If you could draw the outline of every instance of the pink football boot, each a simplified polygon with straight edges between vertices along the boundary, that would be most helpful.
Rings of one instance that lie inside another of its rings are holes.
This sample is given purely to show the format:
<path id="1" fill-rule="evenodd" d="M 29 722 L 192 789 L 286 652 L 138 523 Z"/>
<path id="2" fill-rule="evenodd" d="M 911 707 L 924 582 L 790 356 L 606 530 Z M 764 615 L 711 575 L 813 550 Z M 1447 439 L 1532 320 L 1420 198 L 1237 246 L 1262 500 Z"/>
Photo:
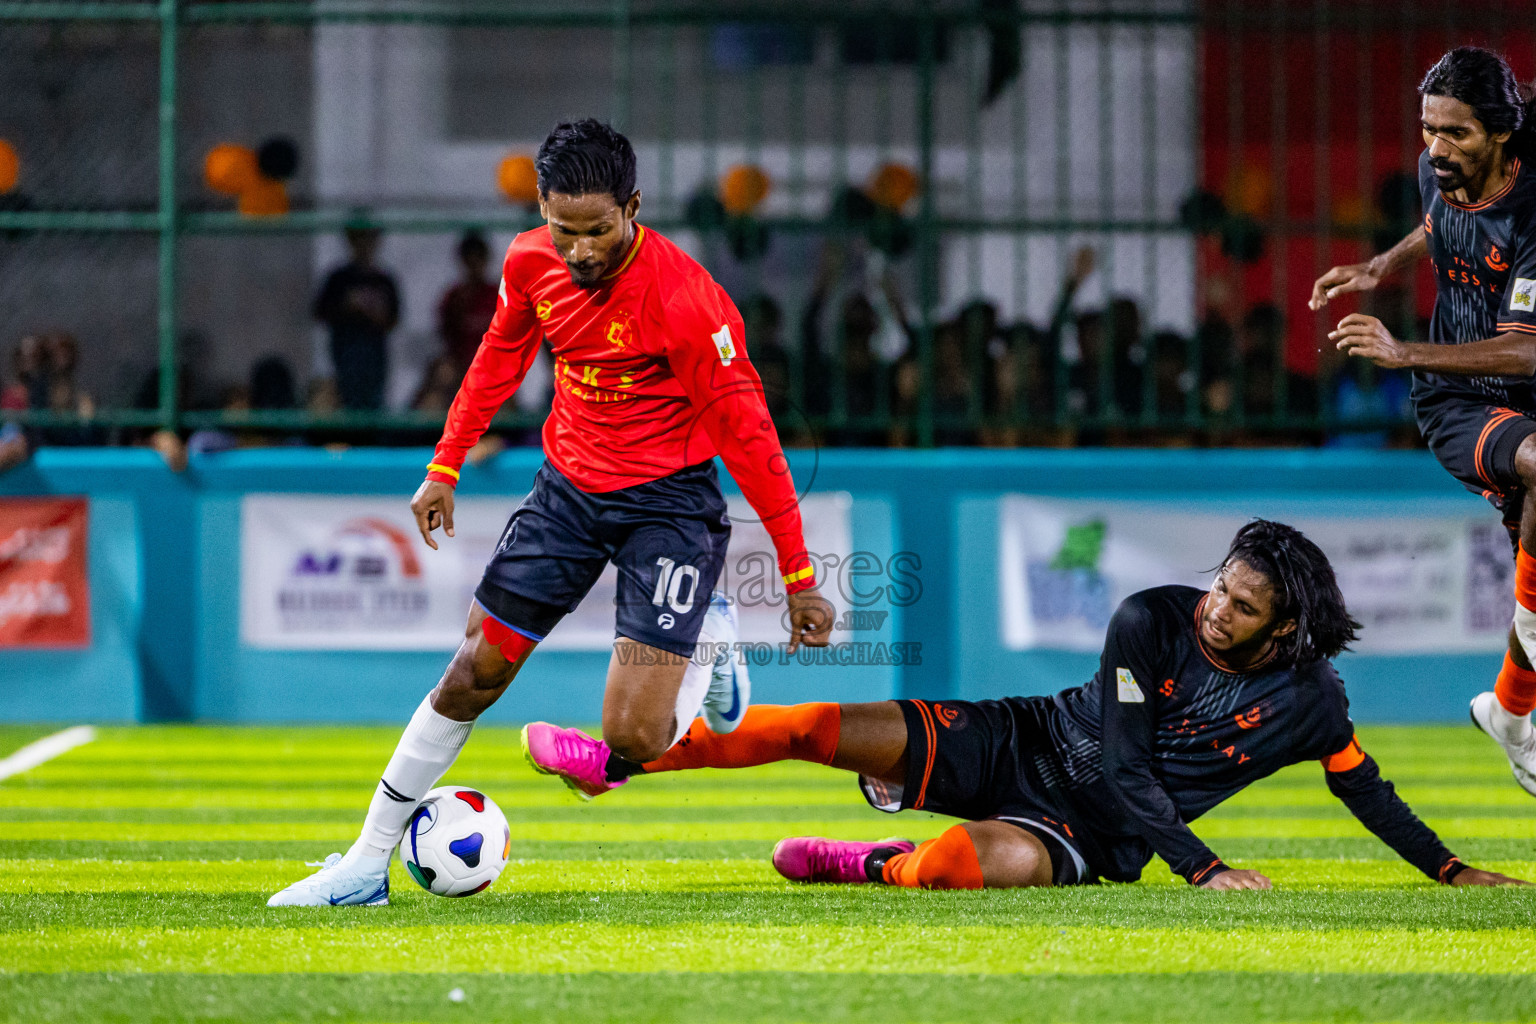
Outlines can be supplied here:
<path id="1" fill-rule="evenodd" d="M 521 735 L 523 753 L 530 766 L 538 773 L 558 776 L 580 799 L 587 800 L 624 784 L 628 778 L 610 782 L 606 776 L 606 766 L 611 752 L 606 743 L 591 737 L 577 729 L 563 729 L 544 722 L 535 722 L 524 726 Z"/>
<path id="2" fill-rule="evenodd" d="M 892 839 L 875 842 L 842 841 L 819 837 L 791 837 L 781 840 L 772 852 L 772 865 L 786 878 L 793 881 L 856 884 L 880 880 L 870 877 L 868 869 L 869 856 L 879 851 L 884 854 L 880 862 L 899 853 L 911 853 L 916 845 L 908 840 Z"/>

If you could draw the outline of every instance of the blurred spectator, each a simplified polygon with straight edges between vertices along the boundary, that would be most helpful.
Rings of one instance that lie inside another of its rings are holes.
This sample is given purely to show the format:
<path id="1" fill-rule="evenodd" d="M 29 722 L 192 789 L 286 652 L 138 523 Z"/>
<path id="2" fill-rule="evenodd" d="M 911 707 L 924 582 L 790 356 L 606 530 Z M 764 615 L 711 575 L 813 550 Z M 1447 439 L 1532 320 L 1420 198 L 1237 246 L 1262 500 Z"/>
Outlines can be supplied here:
<path id="1" fill-rule="evenodd" d="M 0 395 L 0 408 L 17 411 L 45 412 L 90 421 L 96 416 L 95 400 L 77 386 L 78 344 L 74 336 L 65 331 L 23 337 L 12 355 L 12 366 L 17 378 Z M 78 446 L 104 444 L 108 438 L 104 430 L 88 422 L 70 426 L 44 426 L 31 432 L 29 439 L 34 445 Z"/>
<path id="2" fill-rule="evenodd" d="M 457 256 L 461 270 L 461 280 L 446 291 L 439 302 L 438 313 L 439 332 L 446 354 L 461 380 L 495 314 L 498 298 L 498 285 L 486 277 L 490 253 L 486 240 L 479 232 L 469 231 L 458 241 Z"/>
<path id="3" fill-rule="evenodd" d="M 1329 402 L 1332 431 L 1325 444 L 1329 447 L 1354 448 L 1386 448 L 1394 441 L 1394 433 L 1404 432 L 1400 426 L 1394 430 L 1393 424 L 1411 423 L 1410 383 L 1405 373 L 1379 368 L 1365 359 L 1348 359 L 1342 367 Z"/>
<path id="4" fill-rule="evenodd" d="M 269 355 L 253 364 L 249 386 L 236 385 L 227 389 L 220 409 L 230 420 L 237 420 L 254 412 L 292 411 L 296 408 L 296 390 L 293 373 L 286 360 L 279 356 Z M 186 445 L 189 454 L 208 454 L 243 448 L 302 444 L 301 439 L 288 433 L 255 427 L 243 428 L 227 422 L 222 427 L 201 429 L 193 433 Z"/>
<path id="5" fill-rule="evenodd" d="M 400 294 L 392 277 L 373 264 L 381 239 L 381 232 L 375 228 L 348 227 L 346 237 L 352 260 L 330 273 L 314 303 L 313 316 L 328 326 L 336 386 L 341 406 L 348 410 L 376 410 L 382 408 L 387 366 L 387 337 L 397 324 L 400 316 Z"/>
<path id="6" fill-rule="evenodd" d="M 1236 338 L 1239 363 L 1242 374 L 1242 412 L 1247 416 L 1274 417 L 1278 416 L 1311 417 L 1317 414 L 1317 390 L 1315 379 L 1291 370 L 1283 365 L 1283 349 L 1286 327 L 1285 319 L 1278 307 L 1271 303 L 1261 303 L 1250 309 L 1239 324 Z"/>
<path id="7" fill-rule="evenodd" d="M 411 409 L 418 412 L 446 413 L 450 406 L 462 381 L 463 371 L 451 355 L 445 354 L 434 359 L 426 369 L 422 383 L 412 401 Z"/>
<path id="8" fill-rule="evenodd" d="M 1106 311 L 1085 311 L 1074 314 L 1077 296 L 1084 282 L 1096 271 L 1097 259 L 1093 248 L 1083 247 L 1074 252 L 1054 309 L 1049 334 L 1062 354 L 1066 393 L 1065 413 L 1072 418 L 1088 418 L 1111 422 L 1140 416 L 1145 352 L 1141 339 L 1142 322 L 1139 308 L 1134 300 L 1123 296 L 1111 300 Z M 1084 437 L 1090 443 L 1101 443 L 1104 437 L 1097 429 Z"/>
<path id="9" fill-rule="evenodd" d="M 763 383 L 765 399 L 771 416 L 781 435 L 803 431 L 805 423 L 804 411 L 791 411 L 791 356 L 782 343 L 782 311 L 776 300 L 764 293 L 758 293 L 747 300 L 741 310 L 745 326 L 747 352 Z"/>
<path id="10" fill-rule="evenodd" d="M 16 423 L 0 423 L 0 474 L 27 461 L 32 451 L 32 445 L 27 436 L 26 430 Z"/>
<path id="11" fill-rule="evenodd" d="M 22 338 L 12 353 L 12 368 L 15 378 L 0 393 L 0 409 L 13 410 L 41 409 L 46 407 L 48 391 L 47 355 L 43 337 L 39 335 L 29 335 Z"/>

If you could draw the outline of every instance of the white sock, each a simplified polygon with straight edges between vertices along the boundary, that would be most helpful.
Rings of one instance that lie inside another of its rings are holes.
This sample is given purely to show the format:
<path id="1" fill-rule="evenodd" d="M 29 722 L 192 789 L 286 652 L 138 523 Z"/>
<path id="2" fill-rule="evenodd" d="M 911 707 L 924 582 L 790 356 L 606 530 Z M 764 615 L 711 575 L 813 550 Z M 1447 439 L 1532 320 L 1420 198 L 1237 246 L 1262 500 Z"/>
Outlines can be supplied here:
<path id="1" fill-rule="evenodd" d="M 385 770 L 373 797 L 359 838 L 348 853 L 348 857 L 388 857 L 400 839 L 411 816 L 426 794 L 448 770 L 467 741 L 474 722 L 457 722 L 435 712 L 428 696 L 413 714 Z"/>
<path id="2" fill-rule="evenodd" d="M 1510 745 L 1521 745 L 1531 736 L 1531 714 L 1517 715 L 1503 707 L 1496 696 L 1491 703 L 1489 725 L 1494 737 L 1502 743 Z"/>
<path id="3" fill-rule="evenodd" d="M 707 618 L 698 638 L 694 657 L 690 660 L 684 674 L 675 705 L 675 731 L 673 745 L 685 735 L 699 714 L 708 691 L 713 671 L 713 656 L 717 651 L 717 644 L 724 642 L 723 638 L 715 636 L 711 629 L 713 623 Z"/>

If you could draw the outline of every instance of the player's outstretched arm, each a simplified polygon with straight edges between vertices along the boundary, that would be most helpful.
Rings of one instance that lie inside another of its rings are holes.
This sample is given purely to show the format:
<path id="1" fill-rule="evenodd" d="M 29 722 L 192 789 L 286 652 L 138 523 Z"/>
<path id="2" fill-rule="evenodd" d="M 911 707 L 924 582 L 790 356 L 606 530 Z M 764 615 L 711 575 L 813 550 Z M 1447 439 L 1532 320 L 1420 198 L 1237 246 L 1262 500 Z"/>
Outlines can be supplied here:
<path id="1" fill-rule="evenodd" d="M 1367 359 L 1382 367 L 1474 376 L 1510 376 L 1527 377 L 1536 374 L 1536 334 L 1510 331 L 1493 338 L 1454 345 L 1403 342 L 1396 339 L 1378 318 L 1362 314 L 1351 314 L 1343 318 L 1328 336 L 1340 351 L 1348 355 Z"/>
<path id="2" fill-rule="evenodd" d="M 1207 883 L 1233 871 L 1186 824 L 1178 808 L 1153 769 L 1153 749 L 1159 698 L 1153 681 L 1164 678 L 1156 659 L 1164 644 L 1153 612 L 1133 596 L 1121 604 L 1109 624 L 1100 666 L 1102 764 L 1105 780 L 1133 828 L 1174 871 L 1192 884 L 1215 889 L 1269 888 L 1269 880 L 1254 872 L 1238 872 L 1238 877 L 1216 886 Z"/>
<path id="3" fill-rule="evenodd" d="M 1310 310 L 1319 310 L 1334 298 L 1347 293 L 1372 290 L 1385 278 L 1405 268 L 1427 254 L 1427 236 L 1422 226 L 1410 233 L 1391 249 L 1363 263 L 1335 266 L 1319 277 L 1315 283 L 1308 303 Z"/>
<path id="4" fill-rule="evenodd" d="M 766 405 L 761 379 L 747 357 L 742 319 L 724 292 L 711 282 L 695 282 L 672 297 L 665 310 L 670 335 L 664 352 L 669 365 L 697 413 L 697 423 L 773 539 L 787 597 L 791 622 L 790 651 L 802 645 L 819 647 L 828 645 L 834 618 L 833 606 L 820 594 L 804 541 L 797 494 L 786 457 Z"/>
<path id="5" fill-rule="evenodd" d="M 1529 884 L 1521 880 L 1471 867 L 1452 854 L 1430 828 L 1420 820 L 1396 793 L 1393 784 L 1381 777 L 1377 764 L 1359 746 L 1358 740 L 1351 739 L 1350 743 L 1337 753 L 1323 759 L 1328 786 L 1362 824 L 1402 857 L 1429 877 L 1444 884 L 1469 885 Z"/>

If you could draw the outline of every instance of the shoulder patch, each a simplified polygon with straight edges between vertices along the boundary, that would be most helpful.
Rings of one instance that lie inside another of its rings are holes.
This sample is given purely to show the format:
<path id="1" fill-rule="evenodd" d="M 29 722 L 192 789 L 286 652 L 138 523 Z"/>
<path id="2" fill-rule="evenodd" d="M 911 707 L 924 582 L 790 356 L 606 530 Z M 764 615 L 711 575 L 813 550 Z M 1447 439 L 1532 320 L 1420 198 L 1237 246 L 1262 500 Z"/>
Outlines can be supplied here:
<path id="1" fill-rule="evenodd" d="M 1118 698 L 1121 703 L 1145 703 L 1145 695 L 1130 670 L 1123 668 L 1116 668 L 1116 677 Z"/>
<path id="2" fill-rule="evenodd" d="M 1531 312 L 1536 311 L 1536 279 L 1516 278 L 1511 286 L 1510 295 L 1510 310 L 1515 311 Z"/>
<path id="3" fill-rule="evenodd" d="M 728 324 L 723 324 L 719 331 L 711 336 L 723 366 L 729 366 L 737 354 Z"/>

